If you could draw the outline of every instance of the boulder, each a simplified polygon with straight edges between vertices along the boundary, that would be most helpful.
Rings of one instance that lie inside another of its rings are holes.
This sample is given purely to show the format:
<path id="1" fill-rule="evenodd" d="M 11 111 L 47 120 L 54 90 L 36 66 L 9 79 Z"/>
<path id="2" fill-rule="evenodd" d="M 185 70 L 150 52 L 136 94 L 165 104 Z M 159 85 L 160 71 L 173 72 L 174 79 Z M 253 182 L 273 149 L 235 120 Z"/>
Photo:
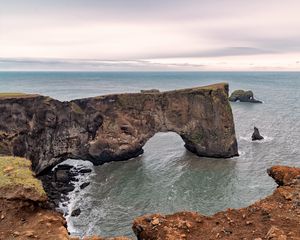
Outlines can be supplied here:
<path id="1" fill-rule="evenodd" d="M 92 172 L 92 169 L 80 169 L 79 172 L 83 174 Z"/>
<path id="2" fill-rule="evenodd" d="M 62 170 L 69 170 L 73 168 L 73 166 L 66 164 L 60 164 L 58 165 L 57 165 L 56 169 L 59 170 L 57 169 Z"/>
<path id="3" fill-rule="evenodd" d="M 80 186 L 80 189 L 83 189 L 90 185 L 90 182 L 84 182 L 86 183 L 82 183 Z"/>
<path id="4" fill-rule="evenodd" d="M 66 183 L 70 181 L 70 176 L 69 178 L 68 170 L 59 170 L 55 171 L 55 181 L 59 182 L 63 182 Z"/>
<path id="5" fill-rule="evenodd" d="M 71 214 L 72 217 L 76 217 L 80 215 L 81 211 L 81 209 L 80 208 L 76 208 L 78 209 L 73 210 Z"/>
<path id="6" fill-rule="evenodd" d="M 259 103 L 263 103 L 260 101 L 255 99 L 252 91 L 236 90 L 231 94 L 230 98 L 229 96 L 229 101 L 234 102 L 238 101 L 243 102 Z"/>
<path id="7" fill-rule="evenodd" d="M 258 129 L 259 128 L 254 127 L 254 131 L 252 135 L 252 141 L 260 140 L 264 139 L 264 137 L 260 135 L 260 133 Z"/>

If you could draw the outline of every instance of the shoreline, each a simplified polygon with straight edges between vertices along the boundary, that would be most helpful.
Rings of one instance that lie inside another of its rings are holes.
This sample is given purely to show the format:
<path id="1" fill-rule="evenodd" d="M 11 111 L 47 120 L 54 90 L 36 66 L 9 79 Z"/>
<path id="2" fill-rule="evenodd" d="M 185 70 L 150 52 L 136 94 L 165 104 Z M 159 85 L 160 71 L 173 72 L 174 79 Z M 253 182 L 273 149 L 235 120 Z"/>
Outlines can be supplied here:
<path id="1" fill-rule="evenodd" d="M 267 170 L 269 175 L 274 179 L 278 186 L 270 196 L 256 202 L 248 207 L 237 209 L 230 209 L 219 212 L 211 216 L 206 216 L 193 212 L 181 212 L 168 215 L 155 214 L 138 217 L 134 220 L 133 226 L 133 230 L 138 239 L 153 240 L 166 239 L 164 240 L 205 239 L 232 239 L 236 240 L 241 238 L 248 239 L 249 237 L 259 239 L 300 239 L 300 168 L 281 166 L 275 166 Z M 52 239 L 55 235 L 57 240 L 79 240 L 80 238 L 68 235 L 66 222 L 61 213 L 51 210 L 51 207 L 44 197 L 37 199 L 34 188 L 30 194 L 19 198 L 21 190 L 13 194 L 7 195 L 7 189 L 11 189 L 16 184 L 12 182 L 9 188 L 0 186 L 0 190 L 2 193 L 0 200 L 0 210 L 1 214 L 0 235 L 7 237 L 12 236 L 16 239 L 29 239 L 33 237 L 40 239 Z M 2 182 L 18 169 L 11 165 L 11 161 L 7 161 L 1 169 L 2 174 L 1 180 Z M 129 239 L 124 237 L 114 238 L 103 238 L 94 236 L 90 238 L 86 237 L 82 239 L 91 239 L 98 240 L 107 239 L 124 240 Z M 31 181 L 36 181 L 33 173 L 28 175 Z M 43 224 L 47 231 L 42 228 L 39 224 Z M 11 231 L 4 230 L 8 225 Z M 21 220 L 16 219 L 16 212 Z M 28 198 L 36 199 L 33 201 L 28 201 Z M 23 185 L 18 185 L 22 190 Z M 18 159 L 24 161 L 30 162 L 24 159 Z M 16 173 L 16 178 L 20 176 Z M 50 233 L 45 235 L 45 231 Z M 22 222 L 29 223 L 24 225 Z"/>

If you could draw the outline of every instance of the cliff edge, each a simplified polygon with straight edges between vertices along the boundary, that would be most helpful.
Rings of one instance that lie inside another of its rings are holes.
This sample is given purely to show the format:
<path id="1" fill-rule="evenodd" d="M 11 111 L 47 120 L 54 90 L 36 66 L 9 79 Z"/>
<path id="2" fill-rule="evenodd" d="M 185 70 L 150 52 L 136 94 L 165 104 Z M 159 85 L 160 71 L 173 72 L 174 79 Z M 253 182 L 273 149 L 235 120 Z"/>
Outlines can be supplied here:
<path id="1" fill-rule="evenodd" d="M 170 215 L 155 214 L 140 217 L 136 219 L 133 224 L 133 229 L 138 239 L 149 240 L 217 240 L 215 239 L 238 240 L 245 239 L 252 240 L 300 240 L 300 168 L 295 168 L 283 166 L 275 166 L 267 170 L 269 174 L 280 185 L 271 196 L 257 202 L 248 207 L 240 209 L 229 209 L 225 211 L 219 212 L 212 216 L 205 216 L 195 212 L 181 212 Z"/>
<path id="2" fill-rule="evenodd" d="M 40 181 L 35 178 L 34 174 L 31 170 L 31 162 L 23 158 L 12 157 L 8 157 L 0 157 L 0 239 L 18 239 L 22 240 L 31 239 L 36 239 L 51 240 L 55 239 L 60 240 L 68 240 L 69 238 L 65 220 L 61 214 L 47 208 L 47 196 Z"/>
<path id="3" fill-rule="evenodd" d="M 16 157 L 0 156 L 0 240 L 8 240 L 12 239 L 17 240 L 28 240 L 32 239 L 47 240 L 80 240 L 81 238 L 73 236 L 69 236 L 66 226 L 68 225 L 62 214 L 55 211 L 49 208 L 47 202 L 47 196 L 40 181 L 35 176 L 31 169 L 31 162 L 27 159 Z M 93 236 L 91 237 L 84 237 L 83 240 L 130 240 L 124 237 L 108 238 L 102 238 L 98 236 Z"/>
<path id="4" fill-rule="evenodd" d="M 68 102 L 62 102 L 45 96 L 25 94 L 0 94 L 0 154 L 24 157 L 31 160 L 35 172 L 39 173 L 54 166 L 68 158 L 89 160 L 95 164 L 101 164 L 108 161 L 125 160 L 137 156 L 143 152 L 142 148 L 149 138 L 158 132 L 172 131 L 178 133 L 182 138 L 187 149 L 200 156 L 225 158 L 238 155 L 237 143 L 235 135 L 234 123 L 231 109 L 228 99 L 228 84 L 222 83 L 203 87 L 163 92 L 130 93 L 109 95 L 75 100 Z"/>

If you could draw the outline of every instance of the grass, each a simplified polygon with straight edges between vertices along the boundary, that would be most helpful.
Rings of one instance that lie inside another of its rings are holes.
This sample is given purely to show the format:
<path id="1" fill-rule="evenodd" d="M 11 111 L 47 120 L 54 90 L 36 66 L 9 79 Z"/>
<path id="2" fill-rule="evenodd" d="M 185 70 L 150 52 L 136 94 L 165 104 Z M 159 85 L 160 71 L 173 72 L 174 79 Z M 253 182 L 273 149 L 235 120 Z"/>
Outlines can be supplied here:
<path id="1" fill-rule="evenodd" d="M 28 160 L 23 158 L 17 157 L 3 156 L 5 157 L 0 157 L 0 188 L 4 188 L 8 187 L 8 188 L 16 186 L 21 186 L 25 189 L 31 188 L 38 194 L 41 196 L 47 196 L 43 188 L 42 184 L 34 175 L 31 169 L 31 162 Z"/>
<path id="2" fill-rule="evenodd" d="M 84 113 L 80 106 L 73 102 L 71 102 L 71 107 L 74 112 L 78 114 L 84 114 Z"/>

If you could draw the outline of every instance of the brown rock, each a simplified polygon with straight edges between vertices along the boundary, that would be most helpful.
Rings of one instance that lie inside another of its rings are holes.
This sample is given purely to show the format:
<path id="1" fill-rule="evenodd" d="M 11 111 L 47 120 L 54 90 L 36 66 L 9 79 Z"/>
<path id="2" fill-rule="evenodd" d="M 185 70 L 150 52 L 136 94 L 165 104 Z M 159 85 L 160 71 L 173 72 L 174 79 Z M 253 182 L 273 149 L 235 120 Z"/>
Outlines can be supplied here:
<path id="1" fill-rule="evenodd" d="M 14 168 L 12 166 L 8 166 L 2 171 L 5 173 L 11 172 Z"/>
<path id="2" fill-rule="evenodd" d="M 68 158 L 89 160 L 95 164 L 100 164 L 110 161 L 124 160 L 141 155 L 144 144 L 157 132 L 173 131 L 179 134 L 185 143 L 186 148 L 199 156 L 224 158 L 238 155 L 237 144 L 232 113 L 228 98 L 228 84 L 222 83 L 203 87 L 147 94 L 143 93 L 119 94 L 90 98 L 80 99 L 68 102 L 61 102 L 47 97 L 35 95 L 6 95 L 6 97 L 0 97 L 0 137 L 1 141 L 0 154 L 7 154 L 26 157 L 32 161 L 34 169 L 38 174 Z"/>
<path id="3" fill-rule="evenodd" d="M 274 166 L 267 170 L 268 174 L 275 180 L 277 184 L 281 186 L 291 184 L 295 179 L 300 178 L 300 169 L 286 166 Z"/>
<path id="4" fill-rule="evenodd" d="M 285 232 L 283 231 L 277 227 L 273 226 L 269 229 L 269 230 L 265 238 L 268 240 L 287 240 L 287 236 L 283 233 Z"/>
<path id="5" fill-rule="evenodd" d="M 23 235 L 27 237 L 34 238 L 35 237 L 34 232 L 35 231 L 31 231 L 29 230 L 24 232 L 23 231 Z"/>
<path id="6" fill-rule="evenodd" d="M 158 218 L 153 218 L 153 220 L 151 222 L 152 226 L 153 224 L 154 226 L 159 224 L 160 222 Z"/>

